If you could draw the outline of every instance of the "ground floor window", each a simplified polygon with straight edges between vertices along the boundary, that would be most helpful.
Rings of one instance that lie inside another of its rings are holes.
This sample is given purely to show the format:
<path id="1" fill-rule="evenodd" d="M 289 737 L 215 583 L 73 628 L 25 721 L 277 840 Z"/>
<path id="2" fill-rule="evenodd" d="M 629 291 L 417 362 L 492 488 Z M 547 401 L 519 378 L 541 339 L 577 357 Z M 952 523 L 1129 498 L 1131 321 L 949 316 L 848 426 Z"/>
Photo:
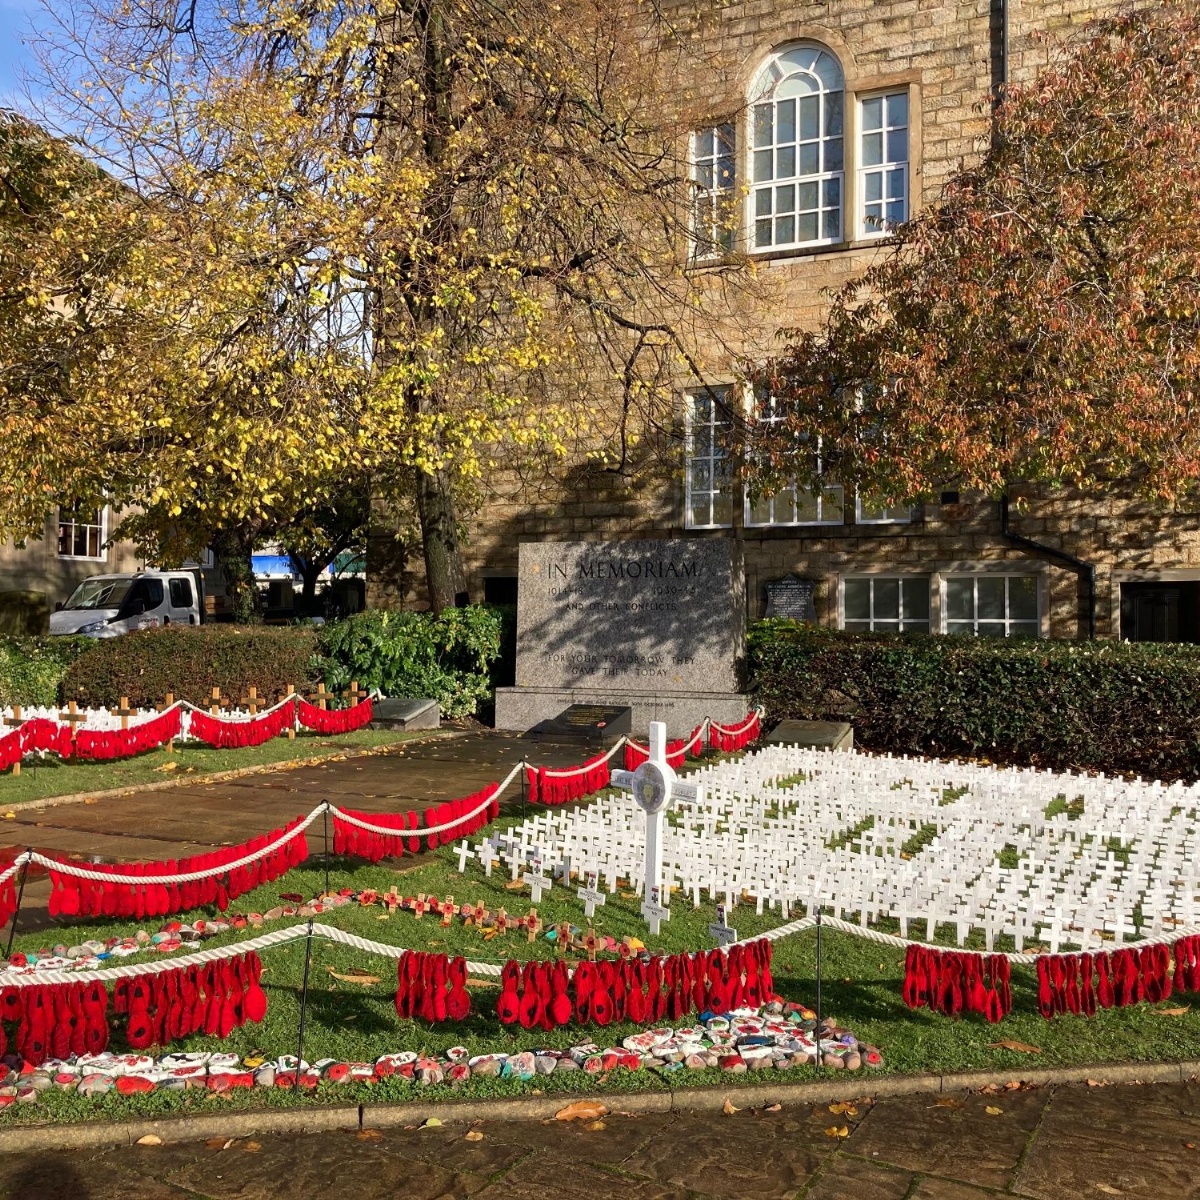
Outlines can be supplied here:
<path id="1" fill-rule="evenodd" d="M 1120 634 L 1123 641 L 1193 643 L 1200 641 L 1200 581 L 1147 581 L 1122 583 L 1120 587 L 1121 608 L 1120 617 Z"/>
<path id="2" fill-rule="evenodd" d="M 695 392 L 688 396 L 686 414 L 686 523 L 689 528 L 729 527 L 732 523 L 732 498 L 733 482 L 726 443 L 730 425 L 729 417 L 732 389 L 725 385 Z"/>
<path id="3" fill-rule="evenodd" d="M 842 587 L 842 628 L 853 631 L 902 632 L 930 632 L 930 576 L 889 577 L 885 576 L 844 577 Z"/>
<path id="4" fill-rule="evenodd" d="M 946 633 L 1002 637 L 1037 637 L 1040 631 L 1037 575 L 1009 575 L 980 573 L 973 575 L 951 575 L 944 579 L 944 628 Z"/>
<path id="5" fill-rule="evenodd" d="M 58 557 L 63 558 L 90 559 L 105 559 L 104 549 L 105 535 L 104 508 L 91 510 L 60 510 L 58 532 Z"/>

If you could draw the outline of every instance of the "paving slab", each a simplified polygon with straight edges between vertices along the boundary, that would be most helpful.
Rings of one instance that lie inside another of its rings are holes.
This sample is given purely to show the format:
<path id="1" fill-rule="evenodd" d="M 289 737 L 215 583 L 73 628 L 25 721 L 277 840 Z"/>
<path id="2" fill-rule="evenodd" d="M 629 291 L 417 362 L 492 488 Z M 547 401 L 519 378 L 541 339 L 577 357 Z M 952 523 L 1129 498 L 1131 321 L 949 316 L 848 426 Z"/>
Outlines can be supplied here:
<path id="1" fill-rule="evenodd" d="M 840 1153 L 835 1153 L 824 1165 L 805 1195 L 805 1200 L 907 1200 L 914 1176 L 909 1172 L 882 1166 Z"/>

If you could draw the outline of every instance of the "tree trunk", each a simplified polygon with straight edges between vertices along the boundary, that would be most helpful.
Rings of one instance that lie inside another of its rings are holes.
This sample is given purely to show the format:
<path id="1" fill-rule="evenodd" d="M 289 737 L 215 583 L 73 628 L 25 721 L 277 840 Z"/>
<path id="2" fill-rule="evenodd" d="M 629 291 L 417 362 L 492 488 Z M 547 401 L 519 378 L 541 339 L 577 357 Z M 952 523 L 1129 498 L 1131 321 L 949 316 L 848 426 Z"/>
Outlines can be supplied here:
<path id="1" fill-rule="evenodd" d="M 324 567 L 311 562 L 306 562 L 302 568 L 302 595 L 301 600 L 303 613 L 307 616 L 313 615 L 315 610 L 315 592 L 319 576 Z"/>
<path id="2" fill-rule="evenodd" d="M 255 537 L 250 530 L 240 527 L 219 531 L 213 538 L 212 547 L 225 579 L 233 620 L 238 623 L 257 623 L 260 617 L 258 592 L 255 584 L 251 560 Z"/>
<path id="3" fill-rule="evenodd" d="M 458 539 L 451 483 L 448 473 L 440 471 L 431 474 L 418 470 L 416 476 L 416 499 L 421 526 L 427 584 L 431 609 L 435 614 L 456 605 L 459 594 L 465 591 L 465 573 Z"/>

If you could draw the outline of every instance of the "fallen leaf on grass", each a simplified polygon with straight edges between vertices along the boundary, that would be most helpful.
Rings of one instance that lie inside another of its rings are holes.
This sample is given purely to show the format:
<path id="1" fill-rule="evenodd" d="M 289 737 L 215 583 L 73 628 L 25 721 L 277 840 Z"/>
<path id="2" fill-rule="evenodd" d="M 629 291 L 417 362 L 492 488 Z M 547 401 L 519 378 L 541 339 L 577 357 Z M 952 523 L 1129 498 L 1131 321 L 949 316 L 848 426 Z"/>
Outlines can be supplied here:
<path id="1" fill-rule="evenodd" d="M 734 1106 L 729 1099 L 725 1099 L 722 1111 L 726 1115 L 732 1115 L 741 1110 L 738 1107 Z"/>
<path id="2" fill-rule="evenodd" d="M 848 1137 L 850 1132 L 847 1126 L 830 1126 L 824 1130 L 825 1135 L 829 1137 L 841 1139 Z"/>
<path id="3" fill-rule="evenodd" d="M 15 820 L 16 816 L 15 811 L 8 811 L 3 814 L 3 819 L 8 820 Z M 94 802 L 90 797 L 89 800 L 85 800 L 85 803 Z"/>
<path id="4" fill-rule="evenodd" d="M 356 1134 L 356 1140 L 367 1142 L 374 1142 L 383 1141 L 383 1134 L 378 1130 L 370 1128 L 362 1128 Z"/>
<path id="5" fill-rule="evenodd" d="M 481 1131 L 475 1130 L 470 1130 L 465 1135 L 465 1140 L 473 1142 L 477 1142 L 484 1139 L 484 1135 Z"/>
<path id="6" fill-rule="evenodd" d="M 928 1107 L 939 1107 L 957 1109 L 963 1107 L 963 1100 L 950 1097 L 941 1097 L 936 1100 Z"/>
<path id="7" fill-rule="evenodd" d="M 178 763 L 172 761 L 163 764 L 153 769 L 158 773 L 170 772 L 178 769 Z"/>
<path id="8" fill-rule="evenodd" d="M 158 1135 L 152 1134 L 147 1134 L 137 1139 L 137 1144 L 147 1146 L 157 1146 L 162 1144 L 162 1140 Z"/>
<path id="9" fill-rule="evenodd" d="M 985 1112 L 989 1115 L 993 1116 L 1002 1115 L 1004 1110 L 996 1106 L 985 1106 Z"/>
<path id="10" fill-rule="evenodd" d="M 988 1044 L 989 1048 L 1007 1049 L 1015 1052 L 1037 1054 L 1042 1052 L 1041 1048 L 1031 1044 L 1015 1040 L 1004 1040 Z"/>
<path id="11" fill-rule="evenodd" d="M 433 1117 L 428 1117 L 422 1125 L 421 1128 L 433 1128 L 442 1127 L 443 1123 L 439 1118 Z"/>
<path id="12" fill-rule="evenodd" d="M 1181 1016 L 1189 1012 L 1190 1006 L 1179 1006 L 1181 1007 L 1158 1008 L 1151 1010 L 1160 1015 L 1175 1017 Z"/>
<path id="13" fill-rule="evenodd" d="M 380 977 L 368 973 L 364 970 L 352 967 L 349 973 L 343 974 L 336 971 L 331 967 L 327 967 L 328 972 L 331 976 L 339 981 L 367 986 L 376 984 L 380 982 Z"/>
<path id="14" fill-rule="evenodd" d="M 857 1115 L 857 1108 L 855 1104 L 851 1102 L 840 1102 L 829 1105 L 828 1111 L 832 1114 L 837 1115 L 847 1115 L 852 1117 Z"/>
<path id="15" fill-rule="evenodd" d="M 515 880 L 511 880 L 504 885 L 504 890 L 513 891 L 523 890 L 526 886 L 524 881 L 520 879 Z"/>
<path id="16" fill-rule="evenodd" d="M 609 1110 L 603 1103 L 596 1101 L 581 1100 L 572 1103 L 555 1113 L 555 1119 L 562 1121 L 574 1121 L 578 1120 L 589 1121 L 596 1120 L 606 1115 Z"/>

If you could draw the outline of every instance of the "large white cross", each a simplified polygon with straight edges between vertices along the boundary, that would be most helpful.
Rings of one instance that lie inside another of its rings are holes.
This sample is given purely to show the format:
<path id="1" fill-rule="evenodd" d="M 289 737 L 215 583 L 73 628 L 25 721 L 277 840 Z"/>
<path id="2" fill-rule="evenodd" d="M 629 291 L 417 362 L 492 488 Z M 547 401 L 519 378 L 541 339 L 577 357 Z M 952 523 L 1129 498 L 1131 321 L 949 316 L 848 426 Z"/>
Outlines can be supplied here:
<path id="1" fill-rule="evenodd" d="M 662 886 L 663 828 L 665 813 L 673 798 L 678 797 L 696 802 L 701 801 L 702 791 L 699 786 L 679 781 L 666 759 L 666 725 L 661 722 L 651 722 L 649 726 L 649 758 L 633 772 L 622 770 L 613 771 L 611 778 L 615 786 L 632 791 L 635 801 L 646 814 L 646 849 L 642 911 L 652 934 L 659 934 L 661 921 L 669 918 L 669 896 Z"/>

